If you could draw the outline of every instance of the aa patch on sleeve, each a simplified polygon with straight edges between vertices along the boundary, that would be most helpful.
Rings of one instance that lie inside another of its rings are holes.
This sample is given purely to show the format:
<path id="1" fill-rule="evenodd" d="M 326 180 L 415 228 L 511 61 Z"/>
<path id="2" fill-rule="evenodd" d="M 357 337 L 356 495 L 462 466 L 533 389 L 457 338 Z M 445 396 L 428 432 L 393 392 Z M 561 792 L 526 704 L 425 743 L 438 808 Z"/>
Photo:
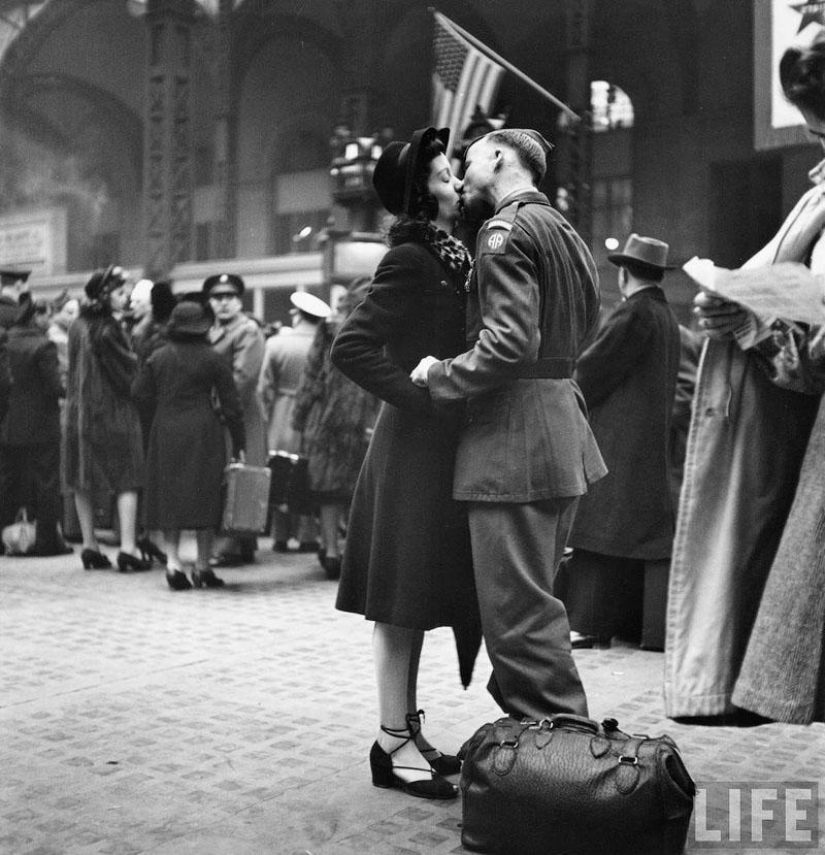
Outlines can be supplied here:
<path id="1" fill-rule="evenodd" d="M 487 223 L 485 231 L 481 237 L 479 249 L 483 252 L 488 253 L 500 253 L 505 251 L 510 233 L 512 229 L 512 224 L 504 220 L 494 219 Z"/>

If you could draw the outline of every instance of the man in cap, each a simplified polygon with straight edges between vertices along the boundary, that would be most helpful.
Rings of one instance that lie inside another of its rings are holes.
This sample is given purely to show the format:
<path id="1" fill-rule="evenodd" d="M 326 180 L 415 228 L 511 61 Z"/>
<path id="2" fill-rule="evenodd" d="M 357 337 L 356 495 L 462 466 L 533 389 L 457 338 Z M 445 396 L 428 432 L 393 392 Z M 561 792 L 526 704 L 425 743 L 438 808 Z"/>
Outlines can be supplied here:
<path id="1" fill-rule="evenodd" d="M 241 276 L 230 273 L 220 273 L 208 277 L 204 282 L 202 290 L 208 300 L 216 320 L 210 332 L 210 341 L 215 351 L 224 356 L 231 368 L 242 407 L 246 437 L 245 460 L 251 466 L 265 466 L 266 460 L 263 418 L 255 392 L 264 351 L 264 336 L 258 323 L 244 313 L 242 301 L 245 285 Z M 253 536 L 221 539 L 216 545 L 216 553 L 210 563 L 213 567 L 237 566 L 253 562 L 257 539 Z"/>
<path id="2" fill-rule="evenodd" d="M 668 245 L 660 240 L 631 233 L 622 251 L 607 256 L 618 269 L 618 283 L 623 300 L 608 318 L 596 338 L 578 360 L 575 375 L 590 410 L 593 430 L 610 471 L 580 502 L 568 543 L 574 550 L 557 578 L 556 592 L 567 606 L 575 646 L 607 645 L 614 634 L 662 650 L 664 636 L 664 602 L 675 521 L 670 482 L 668 443 L 681 346 L 678 322 L 660 286 L 668 265 Z M 645 630 L 642 635 L 643 602 Z"/>
<path id="3" fill-rule="evenodd" d="M 466 152 L 462 200 L 469 216 L 493 213 L 478 232 L 474 265 L 468 281 L 468 351 L 450 360 L 424 359 L 412 373 L 413 381 L 428 386 L 435 404 L 467 400 L 467 420 L 458 446 L 453 497 L 467 503 L 482 627 L 494 671 L 488 687 L 500 706 L 512 716 L 538 719 L 559 712 L 587 715 L 586 697 L 571 653 L 568 621 L 563 604 L 552 593 L 553 582 L 579 497 L 606 472 L 572 376 L 574 358 L 598 317 L 599 297 L 596 265 L 584 242 L 537 188 L 545 173 L 549 143 L 534 130 L 507 129 L 494 131 L 471 143 Z"/>
<path id="4" fill-rule="evenodd" d="M 281 451 L 293 454 L 301 452 L 301 435 L 292 429 L 292 417 L 296 394 L 301 381 L 310 349 L 320 323 L 331 314 L 331 308 L 325 301 L 305 291 L 297 291 L 290 294 L 292 326 L 284 329 L 267 340 L 258 387 L 258 392 L 268 426 L 267 433 L 269 453 Z M 273 513 L 273 528 L 274 550 L 281 552 L 288 551 L 291 535 L 295 535 L 300 551 L 313 551 L 319 547 L 311 518 L 303 516 L 296 519 L 286 512 L 276 509 Z"/>
<path id="5" fill-rule="evenodd" d="M 15 323 L 21 303 L 30 298 L 28 287 L 28 281 L 31 271 L 11 268 L 1 268 L 0 273 L 0 327 L 8 329 Z"/>

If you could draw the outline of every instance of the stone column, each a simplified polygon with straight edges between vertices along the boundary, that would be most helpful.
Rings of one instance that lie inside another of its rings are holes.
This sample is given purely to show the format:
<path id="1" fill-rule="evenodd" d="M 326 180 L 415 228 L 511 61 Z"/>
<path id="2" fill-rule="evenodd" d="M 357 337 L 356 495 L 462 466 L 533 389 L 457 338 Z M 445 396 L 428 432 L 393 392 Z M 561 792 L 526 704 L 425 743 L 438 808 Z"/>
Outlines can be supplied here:
<path id="1" fill-rule="evenodd" d="M 592 128 L 590 110 L 590 70 L 589 66 L 590 30 L 593 1 L 589 0 L 565 0 L 566 31 L 565 51 L 566 57 L 566 101 L 574 111 L 582 117 L 582 121 L 574 124 L 564 123 L 559 139 L 562 145 L 558 156 L 559 166 L 559 187 L 566 191 L 567 209 L 565 213 L 584 239 L 589 242 L 592 235 Z"/>
<path id="2" fill-rule="evenodd" d="M 214 180 L 220 207 L 216 224 L 211 256 L 222 259 L 235 257 L 236 248 L 237 204 L 237 129 L 233 95 L 234 89 L 232 56 L 234 0 L 219 0 L 216 39 L 216 79 L 218 88 L 214 135 L 215 145 L 214 163 L 215 171 Z"/>
<path id="3" fill-rule="evenodd" d="M 193 245 L 193 168 L 191 106 L 191 59 L 195 5 L 194 0 L 148 0 L 145 21 L 149 31 L 148 82 L 145 123 L 144 188 L 146 243 L 146 274 L 154 278 L 166 276 L 176 263 L 191 260 Z"/>

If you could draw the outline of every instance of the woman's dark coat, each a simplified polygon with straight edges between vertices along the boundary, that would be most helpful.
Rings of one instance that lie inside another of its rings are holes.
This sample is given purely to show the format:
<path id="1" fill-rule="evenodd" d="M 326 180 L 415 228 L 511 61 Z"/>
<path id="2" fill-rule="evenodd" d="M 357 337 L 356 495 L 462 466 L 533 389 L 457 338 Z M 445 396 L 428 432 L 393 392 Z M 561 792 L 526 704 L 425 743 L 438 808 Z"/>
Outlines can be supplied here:
<path id="1" fill-rule="evenodd" d="M 69 490 L 89 493 L 95 505 L 106 505 L 114 494 L 137 490 L 143 484 L 144 462 L 141 431 L 137 409 L 131 397 L 131 384 L 137 369 L 136 357 L 117 321 L 110 315 L 96 313 L 92 307 L 83 307 L 79 318 L 70 326 L 68 347 L 69 359 L 63 456 L 66 483 Z"/>
<path id="2" fill-rule="evenodd" d="M 427 390 L 413 384 L 408 374 L 428 354 L 440 359 L 455 356 L 465 348 L 465 312 L 461 277 L 444 266 L 437 256 L 422 244 L 409 242 L 390 249 L 380 264 L 365 299 L 353 310 L 335 341 L 331 359 L 348 377 L 384 401 L 353 498 L 337 603 L 338 609 L 362 614 L 370 620 L 419 629 L 453 625 L 462 655 L 462 674 L 466 685 L 471 671 L 477 627 L 477 612 L 466 512 L 452 497 L 453 472 L 461 412 L 435 411 Z"/>
<path id="3" fill-rule="evenodd" d="M 244 445 L 244 428 L 240 403 L 231 370 L 224 358 L 214 351 L 204 338 L 181 338 L 171 341 L 153 353 L 141 369 L 133 385 L 134 396 L 141 402 L 154 403 L 155 407 L 147 452 L 146 523 L 149 529 L 205 529 L 219 526 L 222 505 L 222 483 L 226 453 L 222 423 L 213 405 L 213 389 L 217 396 L 221 412 L 231 436 L 235 457 Z"/>

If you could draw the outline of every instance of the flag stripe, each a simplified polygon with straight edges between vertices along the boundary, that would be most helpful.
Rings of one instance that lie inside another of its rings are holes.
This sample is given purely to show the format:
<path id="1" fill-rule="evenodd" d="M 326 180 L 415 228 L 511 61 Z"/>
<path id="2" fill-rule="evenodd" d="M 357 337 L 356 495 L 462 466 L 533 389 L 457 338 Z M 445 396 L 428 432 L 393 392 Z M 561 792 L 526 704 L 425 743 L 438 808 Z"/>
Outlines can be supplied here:
<path id="1" fill-rule="evenodd" d="M 485 55 L 471 44 L 459 33 L 452 28 L 451 21 L 436 11 L 434 30 L 434 49 L 435 65 L 433 73 L 433 124 L 439 127 L 447 126 L 452 130 L 447 152 L 450 156 L 456 142 L 462 137 L 477 106 L 489 114 L 504 71 L 503 67 Z"/>

